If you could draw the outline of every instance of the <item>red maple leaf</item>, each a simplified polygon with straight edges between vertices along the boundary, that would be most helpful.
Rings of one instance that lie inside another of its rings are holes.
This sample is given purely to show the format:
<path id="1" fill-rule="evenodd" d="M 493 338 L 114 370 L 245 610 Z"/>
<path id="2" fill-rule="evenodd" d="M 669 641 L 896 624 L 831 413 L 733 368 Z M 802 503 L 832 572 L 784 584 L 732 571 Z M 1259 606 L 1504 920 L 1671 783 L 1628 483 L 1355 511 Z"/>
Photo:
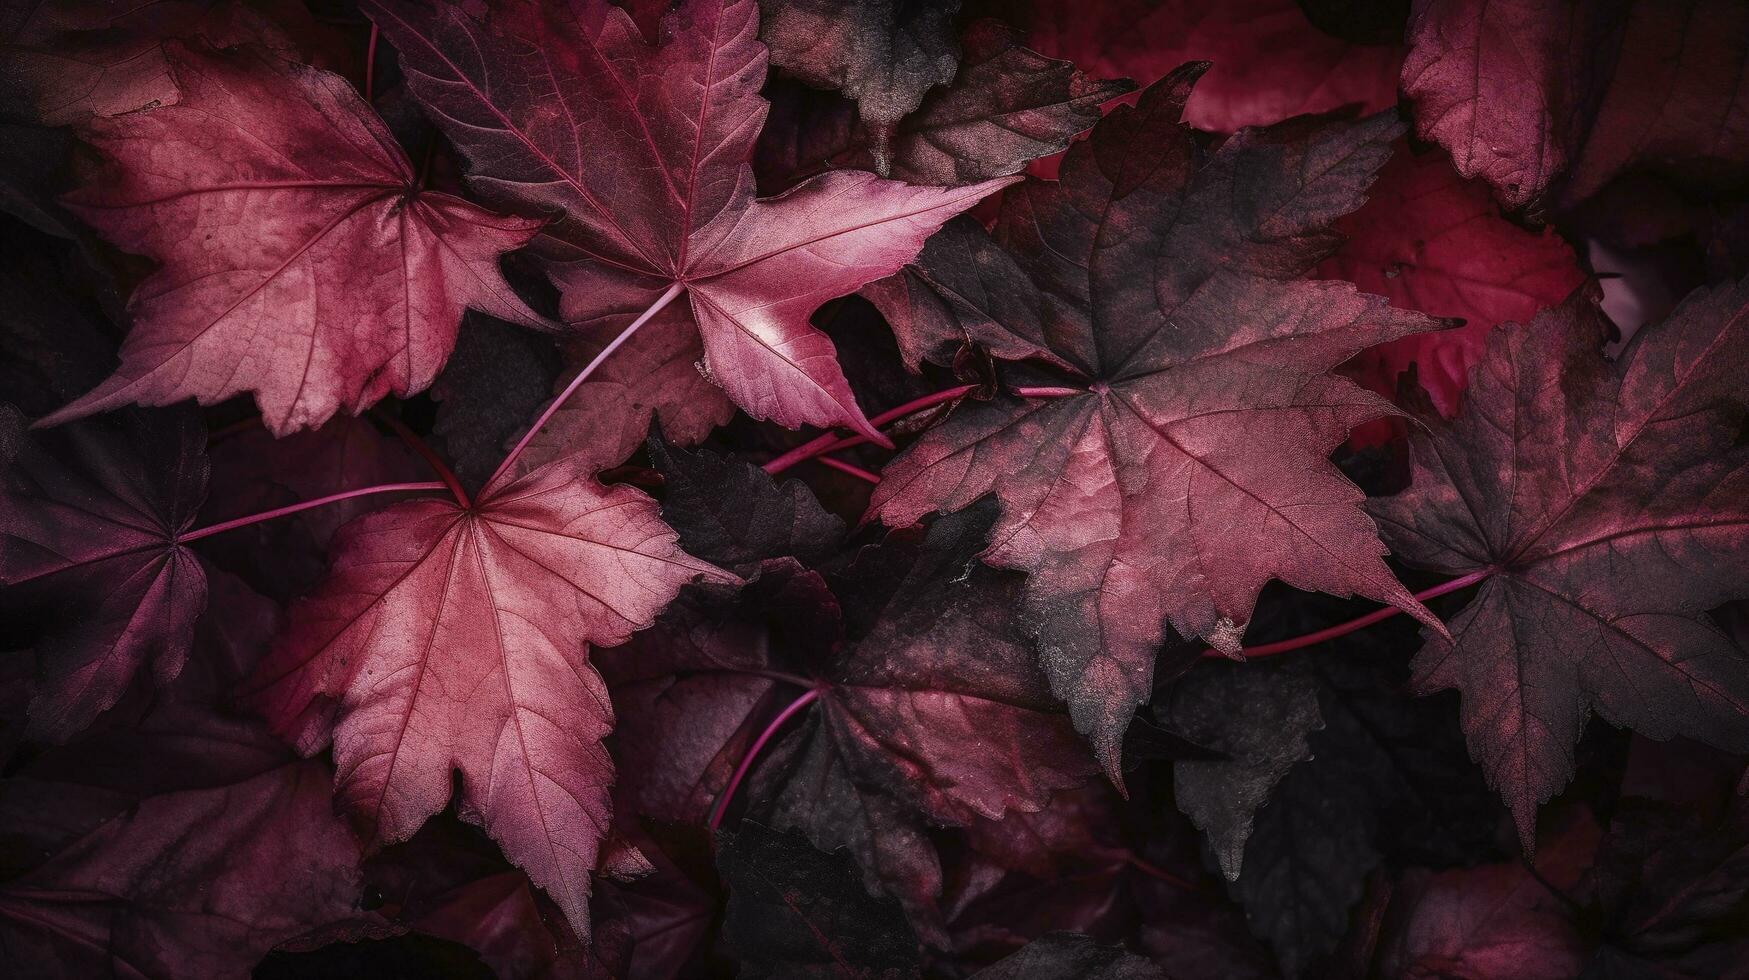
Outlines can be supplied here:
<path id="1" fill-rule="evenodd" d="M 63 741 L 116 702 L 140 669 L 149 663 L 161 683 L 176 678 L 187 658 L 196 622 L 207 605 L 207 578 L 201 562 L 177 537 L 188 530 L 206 493 L 208 469 L 204 429 L 192 413 L 129 414 L 118 419 L 83 423 L 58 432 L 30 433 L 23 418 L 8 406 L 0 405 L 0 583 L 9 589 L 7 608 L 16 617 L 24 606 L 44 610 L 50 621 L 32 651 L 36 676 L 29 709 L 28 735 Z"/>
<path id="2" fill-rule="evenodd" d="M 1418 153 L 1401 143 L 1361 208 L 1337 220 L 1335 227 L 1347 241 L 1315 270 L 1318 276 L 1351 281 L 1368 292 L 1389 297 L 1393 306 L 1464 321 L 1462 328 L 1415 335 L 1361 353 L 1344 370 L 1374 391 L 1387 396 L 1395 394 L 1398 375 L 1414 363 L 1420 382 L 1444 416 L 1455 415 L 1471 368 L 1481 357 L 1489 331 L 1502 322 L 1526 322 L 1544 307 L 1558 304 L 1587 279 L 1570 246 L 1550 230 L 1538 234 L 1503 219 L 1486 184 L 1458 176 L 1444 152 Z"/>
<path id="3" fill-rule="evenodd" d="M 1238 134 L 1207 159 L 1179 117 L 1203 64 L 1192 64 L 1149 88 L 1136 107 L 1116 110 L 1068 153 L 1060 183 L 1033 179 L 1006 194 L 993 239 L 962 225 L 948 246 L 932 242 L 920 258 L 907 306 L 890 314 L 906 351 L 942 352 L 968 339 L 1041 366 L 1016 365 L 1010 379 L 1067 396 L 966 402 L 887 467 L 869 511 L 896 526 L 997 493 L 1004 508 L 985 561 L 1029 573 L 1025 607 L 1038 632 L 1045 671 L 1114 777 L 1120 737 L 1136 704 L 1147 699 L 1166 627 L 1235 653 L 1260 588 L 1272 577 L 1304 589 L 1368 596 L 1397 605 L 1438 626 L 1387 570 L 1376 530 L 1359 507 L 1364 496 L 1325 457 L 1353 425 L 1392 412 L 1384 400 L 1329 372 L 1360 350 L 1434 325 L 1342 284 L 1298 279 L 1335 246 L 1330 221 L 1357 207 L 1401 127 L 1385 116 L 1354 124 L 1300 120 Z"/>
<path id="4" fill-rule="evenodd" d="M 687 580 L 734 578 L 684 554 L 649 499 L 632 488 L 597 485 L 575 460 L 542 467 L 520 479 L 491 483 L 471 506 L 435 499 L 398 504 L 362 517 L 337 533 L 331 575 L 318 592 L 294 606 L 288 627 L 250 684 L 250 699 L 307 754 L 334 744 L 339 802 L 375 842 L 403 841 L 450 800 L 452 770 L 462 773 L 461 811 L 499 842 L 508 857 L 551 894 L 580 934 L 588 934 L 590 875 L 610 819 L 608 792 L 614 768 L 600 742 L 613 726 L 606 688 L 587 660 L 587 644 L 616 644 L 649 623 Z"/>
<path id="5" fill-rule="evenodd" d="M 90 122 L 85 136 L 111 157 L 106 170 L 65 199 L 66 205 L 117 246 L 158 260 L 161 268 L 136 289 L 128 305 L 134 321 L 116 375 L 38 424 L 54 424 L 131 403 L 163 405 L 194 397 L 206 405 L 250 390 L 275 435 L 320 424 L 342 408 L 355 414 L 391 392 L 404 396 L 428 387 L 452 349 L 464 306 L 531 325 L 542 322 L 513 293 L 497 269 L 498 256 L 529 241 L 539 223 L 498 216 L 449 194 L 420 191 L 414 170 L 388 130 L 344 79 L 249 48 L 229 54 L 171 41 L 163 48 L 182 94 L 177 104 Z"/>
<path id="6" fill-rule="evenodd" d="M 601 0 L 584 0 L 542 9 L 506 2 L 491 4 L 483 22 L 454 5 L 435 9 L 401 0 L 367 0 L 362 5 L 398 48 L 413 91 L 471 162 L 470 186 L 498 207 L 554 218 L 537 240 L 561 293 L 563 318 L 579 326 L 618 324 L 685 289 L 688 315 L 650 321 L 649 331 L 697 333 L 703 349 L 702 369 L 747 413 L 788 425 L 847 425 L 885 444 L 857 407 L 829 340 L 807 322 L 817 306 L 898 269 L 941 222 L 1008 181 L 998 179 L 956 189 L 914 187 L 861 172 L 826 173 L 776 198 L 755 200 L 749 159 L 768 106 L 757 94 L 767 69 L 754 0 L 687 0 L 669 14 L 661 47 L 648 46 L 627 14 Z M 657 346 L 678 349 L 692 342 L 684 337 Z M 526 66 L 512 77 L 498 72 L 509 64 Z"/>
<path id="7" fill-rule="evenodd" d="M 1591 712 L 1659 739 L 1683 734 L 1744 752 L 1749 742 L 1749 656 L 1705 614 L 1714 606 L 1749 595 L 1749 448 L 1743 444 L 1742 364 L 1749 355 L 1749 283 L 1696 292 L 1665 322 L 1642 329 L 1614 363 L 1600 356 L 1612 326 L 1584 292 L 1529 324 L 1497 329 L 1472 376 L 1466 407 L 1455 421 L 1412 434 L 1413 485 L 1369 507 L 1395 551 L 1411 564 L 1452 575 L 1486 577 L 1475 596 L 1452 621 L 1451 636 L 1429 636 L 1414 665 L 1418 688 L 1458 688 L 1471 751 L 1510 806 L 1527 847 L 1534 844 L 1536 807 L 1564 786 L 1573 773 L 1572 750 Z"/>

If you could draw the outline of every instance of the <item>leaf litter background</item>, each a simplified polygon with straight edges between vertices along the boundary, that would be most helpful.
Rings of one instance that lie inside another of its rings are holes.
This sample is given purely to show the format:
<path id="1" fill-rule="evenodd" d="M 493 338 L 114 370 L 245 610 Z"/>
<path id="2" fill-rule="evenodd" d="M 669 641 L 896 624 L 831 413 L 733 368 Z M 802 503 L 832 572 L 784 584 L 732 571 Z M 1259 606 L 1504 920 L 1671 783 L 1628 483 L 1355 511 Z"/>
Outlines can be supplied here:
<path id="1" fill-rule="evenodd" d="M 9 0 L 1 7 L 0 606 L 6 621 L 0 718 L 0 959 L 16 977 L 1724 977 L 1749 963 L 1749 588 L 1748 9 L 1730 0 L 1016 2 L 413 0 Z"/>

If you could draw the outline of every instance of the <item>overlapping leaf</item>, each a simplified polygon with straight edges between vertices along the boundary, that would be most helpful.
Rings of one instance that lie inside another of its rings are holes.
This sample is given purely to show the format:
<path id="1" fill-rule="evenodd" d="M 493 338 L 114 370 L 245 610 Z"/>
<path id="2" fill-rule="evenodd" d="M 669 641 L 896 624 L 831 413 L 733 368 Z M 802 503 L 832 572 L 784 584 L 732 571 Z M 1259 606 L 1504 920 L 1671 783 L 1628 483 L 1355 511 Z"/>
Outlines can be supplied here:
<path id="1" fill-rule="evenodd" d="M 1071 60 L 1083 70 L 1098 75 L 1131 77 L 1142 83 L 1154 82 L 1188 60 L 1207 60 L 1214 65 L 1188 101 L 1184 117 L 1191 126 L 1217 132 L 1232 132 L 1246 126 L 1274 124 L 1297 114 L 1326 112 L 1350 105 L 1373 113 L 1394 106 L 1402 49 L 1394 44 L 1357 44 L 1323 33 L 1306 17 L 1306 4 L 1288 0 L 1229 0 L 1220 4 L 1199 0 L 1121 0 L 1090 5 L 1067 0 L 1034 0 L 1030 3 L 990 3 L 991 12 L 1023 23 L 1029 46 L 1051 56 Z"/>
<path id="2" fill-rule="evenodd" d="M 415 501 L 378 510 L 341 529 L 329 578 L 316 593 L 293 608 L 290 625 L 251 683 L 252 701 L 307 754 L 334 744 L 339 802 L 374 842 L 404 840 L 451 799 L 451 772 L 462 773 L 461 812 L 499 841 L 507 856 L 551 894 L 580 934 L 587 934 L 589 880 L 608 821 L 612 764 L 599 741 L 612 729 L 613 715 L 604 686 L 587 661 L 588 644 L 616 644 L 649 623 L 681 586 L 693 578 L 733 579 L 682 552 L 649 499 L 630 487 L 603 488 L 574 464 L 558 463 L 490 486 L 467 508 L 450 501 Z"/>
<path id="3" fill-rule="evenodd" d="M 970 340 L 1005 358 L 1032 358 L 1008 376 L 1020 384 L 1061 388 L 1067 397 L 965 403 L 887 467 L 870 511 L 897 526 L 935 510 L 953 511 L 995 491 L 1004 508 L 985 561 L 1028 572 L 1025 607 L 1039 637 L 1046 674 L 1115 777 L 1120 735 L 1151 686 L 1155 656 L 1171 626 L 1184 637 L 1236 652 L 1260 587 L 1274 577 L 1300 588 L 1378 598 L 1435 622 L 1386 569 L 1376 531 L 1359 507 L 1362 496 L 1324 456 L 1354 425 L 1391 412 L 1385 401 L 1328 372 L 1359 350 L 1427 329 L 1434 323 L 1341 284 L 1298 280 L 1336 245 L 1329 223 L 1358 206 L 1400 127 L 1387 116 L 1356 123 L 1301 121 L 1239 133 L 1208 158 L 1178 118 L 1202 65 L 1189 65 L 1146 91 L 1137 107 L 1116 110 L 1067 155 L 1061 182 L 1032 180 L 1008 193 L 992 239 L 964 223 L 926 248 L 903 293 L 882 295 L 909 358 L 938 357 Z"/>
<path id="4" fill-rule="evenodd" d="M 563 295 L 564 319 L 595 331 L 621 324 L 674 287 L 685 286 L 686 315 L 651 323 L 658 348 L 684 348 L 695 330 L 703 346 L 702 368 L 746 413 L 788 425 L 848 425 L 885 442 L 869 427 L 836 362 L 831 343 L 807 322 L 820 303 L 895 271 L 939 224 L 1001 185 L 993 181 L 953 190 L 913 187 L 859 172 L 828 173 L 777 198 L 754 200 L 750 154 L 768 106 L 757 94 L 767 65 L 754 0 L 687 0 L 669 14 L 661 47 L 647 46 L 627 15 L 601 0 L 538 7 L 516 0 L 493 3 L 482 21 L 456 7 L 430 8 L 397 0 L 369 0 L 363 5 L 398 48 L 413 89 L 471 163 L 471 185 L 495 205 L 554 218 L 539 240 Z M 507 76 L 504 65 L 525 66 Z"/>
<path id="5" fill-rule="evenodd" d="M 139 671 L 149 666 L 160 683 L 175 679 L 187 659 L 196 621 L 207 605 L 207 578 L 201 562 L 177 537 L 190 529 L 207 490 L 206 433 L 193 413 L 130 414 L 118 420 L 84 422 L 57 432 L 35 433 L 12 407 L 0 405 L 0 583 L 7 587 L 7 618 L 21 628 L 18 640 L 27 640 L 32 619 L 41 627 L 30 652 L 36 670 L 27 731 L 35 738 L 65 740 L 116 702 Z"/>
<path id="6" fill-rule="evenodd" d="M 1731 0 L 1685 0 L 1676 4 L 1647 0 L 1507 0 L 1485 4 L 1467 0 L 1417 0 L 1407 30 L 1411 50 L 1403 64 L 1402 85 L 1415 104 L 1418 132 L 1448 148 L 1460 173 L 1488 180 L 1507 207 L 1541 205 L 1552 188 L 1563 205 L 1585 199 L 1624 171 L 1646 167 L 1712 185 L 1741 179 L 1749 152 L 1749 90 L 1740 81 L 1749 59 L 1749 9 Z"/>
<path id="7" fill-rule="evenodd" d="M 320 424 L 341 409 L 355 414 L 389 393 L 407 395 L 429 385 L 451 350 L 464 306 L 534 325 L 539 322 L 502 280 L 497 256 L 528 241 L 538 224 L 497 216 L 451 195 L 419 191 L 413 167 L 369 108 L 339 76 L 283 62 L 252 48 L 231 55 L 171 42 L 165 49 L 182 94 L 178 104 L 91 122 L 89 137 L 112 158 L 109 168 L 66 200 L 69 207 L 121 248 L 157 259 L 161 269 L 138 287 L 128 306 L 134 321 L 116 375 L 42 422 L 53 424 L 132 403 L 162 405 L 192 398 L 208 403 L 252 391 L 268 427 L 277 435 Z"/>
<path id="8" fill-rule="evenodd" d="M 1318 275 L 1347 280 L 1369 292 L 1388 297 L 1396 307 L 1464 321 L 1461 328 L 1416 335 L 1362 353 L 1347 368 L 1370 389 L 1388 396 L 1396 392 L 1398 375 L 1414 363 L 1420 382 L 1444 416 L 1455 415 L 1471 368 L 1481 357 L 1489 331 L 1502 322 L 1526 322 L 1544 307 L 1556 305 L 1586 280 L 1571 247 L 1550 230 L 1537 234 L 1505 221 L 1485 184 L 1459 177 L 1445 153 L 1417 153 L 1404 145 L 1380 173 L 1367 204 L 1336 222 L 1345 244 L 1317 268 Z"/>
<path id="9" fill-rule="evenodd" d="M 916 111 L 903 117 L 886 137 L 886 175 L 920 184 L 961 185 L 1018 172 L 1031 160 L 1062 151 L 1072 137 L 1096 123 L 1101 104 L 1135 89 L 1126 80 L 1096 81 L 1068 62 L 1047 58 L 1022 46 L 1013 32 L 990 20 L 972 23 L 963 35 L 964 60 L 953 82 L 927 95 Z M 857 125 L 851 105 L 841 98 L 792 85 L 773 94 L 774 110 L 760 137 L 755 160 L 761 187 L 786 187 L 820 170 L 837 167 L 876 167 L 876 139 L 866 125 Z"/>
<path id="10" fill-rule="evenodd" d="M 1664 322 L 1641 330 L 1613 363 L 1600 354 L 1611 329 L 1590 295 L 1582 293 L 1529 324 L 1497 329 L 1473 374 L 1466 407 L 1456 421 L 1413 436 L 1414 474 L 1411 489 L 1370 506 L 1393 549 L 1414 565 L 1452 575 L 1487 575 L 1473 599 L 1452 622 L 1451 637 L 1429 636 L 1414 665 L 1422 689 L 1458 688 L 1471 750 L 1513 812 L 1527 847 L 1534 843 L 1536 808 L 1564 786 L 1573 772 L 1572 748 L 1591 712 L 1656 738 L 1687 735 L 1739 751 L 1749 748 L 1749 655 L 1706 615 L 1712 607 L 1749 593 L 1749 451 L 1742 438 L 1746 407 L 1741 368 L 1749 354 L 1749 282 L 1696 292 Z"/>
<path id="11" fill-rule="evenodd" d="M 0 784 L 0 835 L 9 843 L 0 886 L 0 945 L 9 974 L 24 977 L 246 978 L 262 955 L 277 945 L 338 924 L 368 929 L 373 918 L 356 909 L 364 888 L 357 870 L 358 847 L 331 809 L 326 765 L 296 758 L 266 731 L 221 709 L 222 692 L 258 653 L 272 630 L 274 607 L 234 582 L 214 582 L 226 613 L 201 646 L 202 663 L 150 699 L 129 702 L 129 712 L 69 745 L 40 754 Z"/>

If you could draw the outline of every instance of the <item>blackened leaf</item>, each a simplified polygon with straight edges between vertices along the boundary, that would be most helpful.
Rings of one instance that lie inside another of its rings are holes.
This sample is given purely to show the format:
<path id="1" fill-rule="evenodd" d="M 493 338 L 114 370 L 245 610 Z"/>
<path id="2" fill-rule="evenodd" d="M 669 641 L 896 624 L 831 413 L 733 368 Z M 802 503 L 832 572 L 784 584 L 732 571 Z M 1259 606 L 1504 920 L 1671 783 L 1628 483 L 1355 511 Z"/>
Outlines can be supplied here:
<path id="1" fill-rule="evenodd" d="M 1180 760 L 1173 763 L 1176 803 L 1207 835 L 1222 870 L 1229 879 L 1237 878 L 1256 812 L 1282 777 L 1297 763 L 1311 756 L 1307 735 L 1323 726 L 1315 682 L 1303 664 L 1206 664 L 1173 683 L 1164 703 L 1154 709 L 1164 725 L 1193 742 L 1223 752 L 1226 758 Z"/>
<path id="2" fill-rule="evenodd" d="M 821 853 L 796 831 L 780 832 L 746 820 L 735 833 L 721 835 L 718 865 L 731 893 L 724 928 L 728 943 L 737 954 L 742 978 L 897 978 L 917 975 L 921 950 L 897 902 L 874 897 L 864 889 L 854 861 L 846 853 Z"/>
<path id="3" fill-rule="evenodd" d="M 490 477 L 510 446 L 536 418 L 552 397 L 552 387 L 560 372 L 560 357 L 552 339 L 478 312 L 469 311 L 452 355 L 430 391 L 438 406 L 433 430 L 454 470 L 470 489 L 479 487 Z M 527 468 L 532 469 L 538 462 L 529 459 Z"/>
<path id="4" fill-rule="evenodd" d="M 845 534 L 844 522 L 824 509 L 805 484 L 795 480 L 776 481 L 759 467 L 738 457 L 705 450 L 687 451 L 653 436 L 648 443 L 651 460 L 665 480 L 663 518 L 677 532 L 686 551 L 719 566 L 742 572 L 763 559 L 792 557 L 810 565 L 834 551 Z"/>
<path id="5" fill-rule="evenodd" d="M 1071 138 L 1098 122 L 1100 105 L 1135 88 L 1125 80 L 1097 81 L 1084 75 L 1068 62 L 1047 58 L 1022 46 L 1011 32 L 992 21 L 978 21 L 961 37 L 966 56 L 953 82 L 926 95 L 918 109 L 902 118 L 890 136 L 890 176 L 914 184 L 960 185 L 1018 172 L 1033 160 L 1063 150 Z M 850 103 L 838 97 L 791 85 L 776 92 L 772 115 L 756 148 L 755 162 L 762 188 L 780 189 L 821 170 L 838 167 L 876 168 L 870 128 L 856 124 Z"/>
<path id="6" fill-rule="evenodd" d="M 771 63 L 818 87 L 837 89 L 858 103 L 862 119 L 876 135 L 873 150 L 879 172 L 886 174 L 884 146 L 895 123 L 918 107 L 927 89 L 953 80 L 959 56 L 954 40 L 953 22 L 961 0 L 912 3 L 899 0 L 762 0 L 760 36 L 770 50 Z"/>
<path id="7" fill-rule="evenodd" d="M 782 828 L 801 828 L 818 847 L 850 846 L 870 885 L 898 895 L 926 940 L 941 940 L 935 900 L 941 886 L 941 867 L 926 832 L 929 824 L 963 825 L 977 817 L 997 818 L 1009 810 L 1038 810 L 1055 791 L 1084 783 L 1093 773 L 1093 762 L 1047 688 L 1013 614 L 1018 578 L 977 564 L 993 512 L 987 506 L 936 521 L 925 536 L 915 531 L 894 531 L 884 546 L 866 550 L 832 588 L 843 607 L 848 640 L 837 648 L 803 651 L 803 670 L 815 678 L 820 703 L 762 762 L 751 789 L 759 818 Z"/>
<path id="8" fill-rule="evenodd" d="M 1243 904 L 1253 932 L 1270 943 L 1287 977 L 1299 977 L 1315 961 L 1332 950 L 1347 929 L 1350 910 L 1361 896 L 1364 880 L 1381 857 L 1371 844 L 1372 832 L 1366 801 L 1355 794 L 1354 787 L 1362 782 L 1359 774 L 1337 780 L 1322 777 L 1303 764 L 1288 772 L 1267 804 L 1257 811 L 1239 877 L 1231 886 L 1232 894 Z M 1327 764 L 1350 765 L 1344 759 L 1318 760 Z"/>
<path id="9" fill-rule="evenodd" d="M 1160 968 L 1142 957 L 1126 952 L 1121 946 L 1101 946 L 1087 936 L 1057 931 L 1043 936 L 995 964 L 974 974 L 974 980 L 1053 980 L 1075 978 L 1090 980 L 1164 980 L 1165 974 Z"/>

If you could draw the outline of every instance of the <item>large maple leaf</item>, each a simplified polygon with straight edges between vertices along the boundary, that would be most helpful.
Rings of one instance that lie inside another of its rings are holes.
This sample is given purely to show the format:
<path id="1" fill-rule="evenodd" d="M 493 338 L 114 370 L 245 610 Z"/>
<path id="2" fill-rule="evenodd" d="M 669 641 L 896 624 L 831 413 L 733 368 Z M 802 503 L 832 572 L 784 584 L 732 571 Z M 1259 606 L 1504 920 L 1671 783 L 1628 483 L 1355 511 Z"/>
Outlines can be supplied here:
<path id="1" fill-rule="evenodd" d="M 1564 785 L 1573 773 L 1572 748 L 1591 712 L 1659 739 L 1684 734 L 1740 751 L 1749 750 L 1749 656 L 1707 616 L 1707 610 L 1749 592 L 1749 446 L 1744 445 L 1743 365 L 1749 361 L 1749 282 L 1692 294 L 1667 321 L 1642 329 L 1613 364 L 1599 353 L 1612 329 L 1590 294 L 1581 293 L 1531 323 L 1497 329 L 1472 376 L 1466 407 L 1457 420 L 1412 435 L 1413 485 L 1399 496 L 1374 501 L 1371 508 L 1392 548 L 1416 566 L 1452 575 L 1486 575 L 1477 594 L 1452 622 L 1451 637 L 1430 636 L 1414 664 L 1417 685 L 1425 690 L 1455 687 L 1462 693 L 1462 718 L 1472 752 L 1511 808 L 1526 846 L 1533 844 L 1536 808 Z"/>
<path id="2" fill-rule="evenodd" d="M 398 49 L 412 89 L 471 163 L 470 186 L 497 206 L 554 218 L 538 240 L 562 294 L 562 314 L 573 324 L 596 327 L 625 322 L 678 286 L 686 291 L 685 315 L 653 321 L 643 330 L 680 335 L 656 348 L 686 349 L 694 332 L 702 343 L 702 368 L 745 412 L 786 425 L 847 425 L 884 443 L 857 406 L 828 339 L 807 322 L 817 306 L 901 267 L 940 223 L 1006 182 L 992 181 L 956 189 L 914 187 L 857 171 L 825 174 L 775 198 L 755 200 L 750 155 L 768 106 L 757 94 L 767 71 L 754 0 L 687 0 L 668 15 L 661 47 L 647 46 L 628 15 L 600 0 L 541 5 L 498 0 L 479 21 L 457 6 L 430 7 L 401 0 L 366 0 L 362 5 Z"/>
<path id="3" fill-rule="evenodd" d="M 1041 658 L 1053 686 L 1115 776 L 1121 732 L 1151 689 L 1154 660 L 1169 621 L 1180 634 L 1235 653 L 1262 584 L 1275 577 L 1297 587 L 1385 600 L 1437 625 L 1387 570 L 1376 530 L 1359 506 L 1363 496 L 1325 457 L 1355 424 L 1392 412 L 1384 400 L 1329 372 L 1361 349 L 1426 329 L 1433 323 L 1340 284 L 1297 279 L 1335 246 L 1329 222 L 1358 205 L 1401 126 L 1385 116 L 1354 124 L 1300 120 L 1236 135 L 1206 160 L 1179 117 L 1202 64 L 1192 64 L 1149 88 L 1136 107 L 1116 110 L 1069 152 L 1060 182 L 1033 180 L 1007 194 L 992 238 L 965 222 L 930 243 L 904 291 L 883 289 L 875 298 L 897 326 L 907 356 L 942 357 L 968 339 L 1005 358 L 1029 357 L 1040 366 L 1016 365 L 1010 380 L 1067 389 L 1067 397 L 967 402 L 889 465 L 871 503 L 871 513 L 900 526 L 929 512 L 958 510 L 994 490 L 1004 511 L 984 560 L 1030 573 L 1024 606 L 1042 641 Z"/>
<path id="4" fill-rule="evenodd" d="M 532 238 L 537 222 L 498 216 L 451 195 L 420 190 L 413 167 L 380 120 L 343 78 L 247 48 L 231 54 L 171 41 L 164 49 L 182 96 L 176 104 L 93 121 L 84 135 L 111 158 L 106 170 L 65 199 L 67 206 L 121 248 L 157 259 L 161 267 L 130 297 L 131 327 L 117 374 L 40 424 L 54 424 L 131 403 L 162 405 L 196 397 L 205 405 L 251 390 L 268 427 L 277 435 L 319 424 L 343 408 L 355 414 L 391 392 L 404 396 L 429 386 L 452 348 L 464 306 L 537 327 L 540 322 L 503 281 L 496 259 Z"/>
<path id="5" fill-rule="evenodd" d="M 632 488 L 599 486 L 574 462 L 560 462 L 487 488 L 470 507 L 439 499 L 398 504 L 365 516 L 338 532 L 330 577 L 318 591 L 294 608 L 289 626 L 250 684 L 252 701 L 307 754 L 334 744 L 339 801 L 371 839 L 391 842 L 405 839 L 450 800 L 452 770 L 462 773 L 462 814 L 499 840 L 507 855 L 553 896 L 579 933 L 588 933 L 589 876 L 608 825 L 612 764 L 599 741 L 613 728 L 606 688 L 587 660 L 587 644 L 616 644 L 650 622 L 686 581 L 702 576 L 729 582 L 733 578 L 684 554 L 649 499 Z"/>
<path id="6" fill-rule="evenodd" d="M 32 737 L 62 741 L 114 704 L 138 672 L 148 664 L 161 683 L 176 678 L 187 658 L 196 622 L 207 604 L 207 579 L 201 561 L 177 538 L 189 529 L 207 490 L 206 432 L 194 412 L 131 413 L 117 420 L 94 420 L 54 432 L 32 433 L 11 406 L 0 405 L 0 583 L 8 588 L 6 612 L 24 639 L 26 622 L 40 617 L 43 628 L 32 651 L 36 675 L 27 730 Z"/>

